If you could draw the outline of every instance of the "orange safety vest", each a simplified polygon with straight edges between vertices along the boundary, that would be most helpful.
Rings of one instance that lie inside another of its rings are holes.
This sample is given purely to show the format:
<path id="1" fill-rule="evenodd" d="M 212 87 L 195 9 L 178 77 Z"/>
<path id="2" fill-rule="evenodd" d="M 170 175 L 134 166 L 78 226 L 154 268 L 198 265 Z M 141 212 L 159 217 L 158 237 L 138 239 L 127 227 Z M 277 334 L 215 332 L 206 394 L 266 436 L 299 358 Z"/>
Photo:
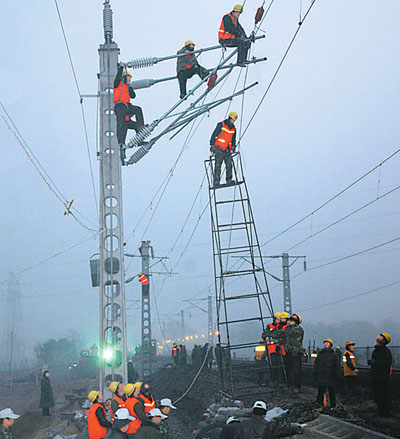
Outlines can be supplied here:
<path id="1" fill-rule="evenodd" d="M 116 400 L 118 403 L 118 408 L 125 408 L 125 400 L 120 397 L 117 395 L 115 395 L 112 399 L 112 400 Z M 112 406 L 110 406 L 111 417 L 111 421 L 114 422 L 114 414 L 112 408 Z"/>
<path id="2" fill-rule="evenodd" d="M 99 421 L 96 415 L 96 412 L 99 407 L 104 411 L 104 415 L 106 416 L 106 412 L 103 405 L 99 403 L 95 403 L 89 408 L 88 415 L 88 431 L 89 439 L 103 439 L 107 435 L 107 431 L 106 427 L 101 426 Z"/>
<path id="3" fill-rule="evenodd" d="M 277 345 L 274 341 L 269 341 L 267 342 L 268 346 L 268 352 L 270 355 L 273 354 L 277 353 L 278 346 Z M 271 323 L 266 326 L 272 330 L 273 330 L 277 328 L 277 325 Z"/>
<path id="4" fill-rule="evenodd" d="M 141 394 L 138 396 L 139 402 L 140 400 L 143 402 L 144 406 L 144 412 L 147 413 L 154 408 L 155 408 L 155 401 L 153 395 L 151 395 L 151 398 L 149 398 L 143 394 Z"/>
<path id="5" fill-rule="evenodd" d="M 350 357 L 350 360 L 355 369 L 356 367 L 356 365 L 354 353 L 348 350 L 345 350 L 343 357 L 343 364 L 344 372 L 344 376 L 355 376 L 357 375 L 354 370 L 353 370 L 349 367 L 347 363 L 347 359 L 345 354 L 348 353 Z"/>
<path id="6" fill-rule="evenodd" d="M 120 83 L 118 87 L 114 88 L 114 96 L 113 100 L 114 104 L 121 103 L 126 104 L 130 103 L 130 101 L 129 88 L 127 84 L 122 81 L 120 81 Z"/>
<path id="7" fill-rule="evenodd" d="M 222 151 L 225 151 L 228 147 L 229 145 L 229 150 L 231 153 L 232 147 L 232 140 L 233 136 L 236 131 L 236 129 L 234 126 L 231 130 L 225 122 L 222 122 L 222 127 L 220 132 L 216 138 L 215 143 L 215 147 L 219 146 Z"/>
<path id="8" fill-rule="evenodd" d="M 255 347 L 255 359 L 259 361 L 260 360 L 262 360 L 265 353 L 266 347 L 264 344 L 261 344 Z M 268 359 L 266 356 L 265 358 L 266 362 Z"/>
<path id="9" fill-rule="evenodd" d="M 284 356 L 286 355 L 286 351 L 284 346 L 282 343 L 281 348 L 281 352 L 283 357 Z M 288 326 L 287 322 L 282 328 L 280 328 L 283 332 Z"/>
<path id="10" fill-rule="evenodd" d="M 134 409 L 137 403 L 142 403 L 135 397 L 128 397 L 125 403 L 125 408 L 127 408 L 131 416 L 135 417 L 135 420 L 129 422 L 128 427 L 127 434 L 135 434 L 140 427 L 141 426 L 141 422 L 136 413 Z"/>
<path id="11" fill-rule="evenodd" d="M 178 347 L 174 346 L 172 348 L 172 356 L 174 359 L 177 355 L 177 348 Z"/>
<path id="12" fill-rule="evenodd" d="M 233 16 L 232 13 L 228 13 L 230 14 L 226 14 L 222 19 L 219 31 L 218 36 L 219 41 L 227 39 L 235 39 L 235 35 L 231 34 L 225 30 L 224 21 L 225 16 L 227 16 L 227 15 L 231 18 L 234 25 L 236 25 L 237 21 Z"/>

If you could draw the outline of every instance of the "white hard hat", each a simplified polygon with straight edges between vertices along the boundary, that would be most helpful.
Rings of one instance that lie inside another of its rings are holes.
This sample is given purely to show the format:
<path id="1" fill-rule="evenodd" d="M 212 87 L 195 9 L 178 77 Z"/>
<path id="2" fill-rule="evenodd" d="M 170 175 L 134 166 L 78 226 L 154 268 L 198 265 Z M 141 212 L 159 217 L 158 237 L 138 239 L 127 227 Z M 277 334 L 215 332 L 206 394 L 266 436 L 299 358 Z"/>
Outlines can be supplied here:
<path id="1" fill-rule="evenodd" d="M 253 406 L 253 410 L 255 408 L 260 408 L 265 410 L 266 411 L 267 411 L 267 407 L 265 402 L 263 401 L 256 401 Z"/>
<path id="2" fill-rule="evenodd" d="M 164 415 L 158 408 L 152 408 L 148 413 L 148 417 L 155 417 L 157 416 L 162 418 L 163 419 L 167 418 L 169 416 Z"/>
<path id="3" fill-rule="evenodd" d="M 0 411 L 0 419 L 4 419 L 6 418 L 13 419 L 17 419 L 21 416 L 17 414 L 15 414 L 10 408 L 6 408 Z"/>
<path id="4" fill-rule="evenodd" d="M 115 413 L 114 418 L 117 420 L 132 420 L 130 421 L 136 420 L 136 418 L 130 415 L 128 409 L 124 408 L 119 408 Z"/>
<path id="5" fill-rule="evenodd" d="M 229 416 L 226 422 L 226 424 L 230 424 L 232 422 L 240 422 L 238 418 L 234 416 L 230 416 L 230 418 Z"/>
<path id="6" fill-rule="evenodd" d="M 176 407 L 172 405 L 172 403 L 171 399 L 167 398 L 165 398 L 160 401 L 160 406 L 169 407 L 172 409 L 177 409 Z"/>

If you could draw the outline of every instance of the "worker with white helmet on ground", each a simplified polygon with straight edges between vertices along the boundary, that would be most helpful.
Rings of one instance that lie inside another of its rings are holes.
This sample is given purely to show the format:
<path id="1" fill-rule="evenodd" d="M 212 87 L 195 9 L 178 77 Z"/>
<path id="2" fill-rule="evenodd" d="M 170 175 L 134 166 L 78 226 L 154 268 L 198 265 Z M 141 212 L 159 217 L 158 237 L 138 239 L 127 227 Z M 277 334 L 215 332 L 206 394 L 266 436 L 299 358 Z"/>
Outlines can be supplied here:
<path id="1" fill-rule="evenodd" d="M 176 408 L 172 403 L 171 399 L 167 398 L 162 398 L 164 399 L 161 399 L 159 404 L 159 408 L 162 414 L 168 417 L 171 411 L 172 410 L 176 410 Z M 160 424 L 160 431 L 163 439 L 171 439 L 171 436 L 169 430 L 168 419 L 164 418 Z"/>
<path id="2" fill-rule="evenodd" d="M 160 429 L 160 425 L 163 419 L 168 417 L 162 413 L 158 408 L 153 408 L 148 412 L 147 417 L 148 415 L 148 420 L 141 425 L 135 436 L 135 439 L 162 439 L 162 437 Z"/>
<path id="3" fill-rule="evenodd" d="M 0 439 L 12 439 L 12 434 L 10 430 L 14 423 L 16 419 L 17 419 L 21 416 L 17 414 L 15 414 L 10 408 L 6 408 L 0 411 Z"/>

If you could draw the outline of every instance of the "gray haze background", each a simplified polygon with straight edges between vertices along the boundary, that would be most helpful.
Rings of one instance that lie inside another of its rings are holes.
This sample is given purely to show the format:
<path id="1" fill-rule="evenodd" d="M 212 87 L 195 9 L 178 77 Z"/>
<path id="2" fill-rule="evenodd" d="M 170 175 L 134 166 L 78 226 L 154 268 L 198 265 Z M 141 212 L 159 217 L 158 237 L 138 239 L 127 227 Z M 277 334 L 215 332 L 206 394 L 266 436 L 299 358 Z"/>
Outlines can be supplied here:
<path id="1" fill-rule="evenodd" d="M 246 175 L 261 243 L 268 240 L 366 172 L 399 147 L 399 27 L 400 5 L 398 1 L 317 0 L 268 96 L 242 143 Z M 2 87 L 0 97 L 28 144 L 65 196 L 95 225 L 97 220 L 79 101 L 53 1 L 4 0 L 0 50 Z M 7 279 L 9 270 L 17 272 L 89 237 L 90 233 L 64 214 L 64 208 L 47 188 L 4 123 L 0 119 L 1 231 L 0 280 Z M 399 285 L 341 303 L 309 309 L 400 280 L 398 261 L 400 245 L 395 243 L 373 252 L 306 273 L 292 281 L 293 307 L 315 326 L 305 336 L 319 340 L 327 335 L 314 329 L 317 322 L 332 323 L 367 320 L 377 326 L 391 318 L 395 327 L 399 308 Z M 97 239 L 90 240 L 20 276 L 23 295 L 23 324 L 28 349 L 37 341 L 66 335 L 77 329 L 87 347 L 98 339 L 98 292 L 91 287 L 88 259 L 98 248 Z M 200 47 L 217 44 L 217 32 L 222 15 L 232 9 L 232 1 L 187 1 L 181 0 L 136 2 L 113 0 L 115 41 L 120 45 L 122 61 L 145 56 L 162 56 L 174 53 L 190 38 Z M 167 336 L 179 336 L 176 327 L 181 309 L 186 310 L 186 336 L 207 331 L 207 316 L 182 300 L 206 297 L 213 278 L 209 212 L 206 212 L 173 277 L 153 279 L 161 321 L 166 320 Z M 166 255 L 179 233 L 204 175 L 203 161 L 208 155 L 209 136 L 216 123 L 224 118 L 227 106 L 217 109 L 203 121 L 183 153 L 144 238 L 151 240 L 157 256 Z M 306 255 L 309 268 L 399 237 L 400 193 L 396 192 L 292 250 L 290 254 Z M 123 169 L 126 252 L 135 252 L 153 211 L 149 210 L 139 225 L 138 220 L 170 171 L 188 134 L 187 130 L 170 142 L 165 138 L 137 165 Z M 82 94 L 97 92 L 98 46 L 103 42 L 102 1 L 58 0 Z M 299 22 L 299 1 L 276 0 L 262 27 L 268 37 L 255 45 L 254 56 L 268 56 L 268 62 L 249 68 L 248 83 L 259 81 L 260 85 L 246 94 L 243 124 L 248 121 L 277 66 Z M 313 217 L 312 228 L 314 232 L 377 196 L 378 190 L 382 193 L 398 185 L 400 156 L 395 158 Z M 158 117 L 178 99 L 178 83 L 173 82 L 138 91 L 136 103 L 142 106 L 148 123 Z M 279 254 L 310 234 L 311 222 L 307 220 L 264 247 L 264 254 Z M 171 268 L 178 260 L 208 199 L 205 184 L 185 230 L 166 264 Z M 96 102 L 87 98 L 84 103 L 97 191 L 98 165 L 96 158 Z M 134 72 L 134 78 L 158 78 L 175 74 L 174 60 Z M 128 314 L 129 345 L 139 341 L 139 310 L 131 309 Z M 250 32 L 255 12 L 261 1 L 248 0 L 240 23 Z M 274 306 L 278 311 L 282 305 L 282 286 L 270 278 Z M 208 68 L 218 62 L 220 51 L 202 55 L 201 63 Z M 140 284 L 135 281 L 127 286 L 128 300 L 140 299 Z M 235 70 L 219 96 L 230 95 L 239 72 Z M 135 258 L 126 273 L 128 277 L 140 272 L 140 260 Z M 272 260 L 266 269 L 280 277 L 280 260 Z M 159 322 L 153 311 L 153 334 L 160 340 Z M 303 270 L 300 261 L 292 267 L 292 277 Z M 361 337 L 352 324 L 349 338 Z M 240 112 L 240 98 L 230 108 Z M 6 283 L 1 283 L 1 294 L 6 293 Z M 4 295 L 0 306 L 7 311 Z M 303 13 L 310 3 L 303 0 Z"/>

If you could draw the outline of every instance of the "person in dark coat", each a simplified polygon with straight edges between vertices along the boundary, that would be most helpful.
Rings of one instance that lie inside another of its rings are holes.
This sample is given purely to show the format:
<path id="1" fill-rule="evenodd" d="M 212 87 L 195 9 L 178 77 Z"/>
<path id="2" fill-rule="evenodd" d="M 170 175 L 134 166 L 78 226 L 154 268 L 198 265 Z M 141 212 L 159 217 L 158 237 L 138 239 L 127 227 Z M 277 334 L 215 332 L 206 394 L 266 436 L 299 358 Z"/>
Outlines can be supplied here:
<path id="1" fill-rule="evenodd" d="M 391 398 L 390 379 L 392 364 L 392 356 L 390 350 L 387 348 L 387 344 L 392 340 L 388 333 L 381 333 L 377 338 L 375 348 L 372 354 L 372 358 L 367 362 L 371 367 L 371 376 L 374 399 L 378 407 L 378 414 L 381 416 L 390 416 L 391 406 Z"/>
<path id="2" fill-rule="evenodd" d="M 227 419 L 226 424 L 227 425 L 224 425 L 220 434 L 219 439 L 244 439 L 244 434 L 240 421 L 236 417 L 232 416 Z"/>
<path id="3" fill-rule="evenodd" d="M 202 363 L 202 358 L 201 347 L 196 344 L 195 344 L 191 354 L 192 360 L 192 366 L 194 370 L 198 370 L 200 367 Z"/>
<path id="4" fill-rule="evenodd" d="M 304 349 L 303 344 L 304 330 L 300 325 L 302 321 L 301 315 L 293 314 L 288 320 L 288 326 L 285 331 L 285 339 L 286 359 L 285 364 L 288 383 L 289 387 L 293 388 L 293 393 L 299 393 L 300 391 L 302 379 L 302 361 Z"/>
<path id="5" fill-rule="evenodd" d="M 186 84 L 188 79 L 193 77 L 196 73 L 202 80 L 207 76 L 208 72 L 205 68 L 200 65 L 194 53 L 193 54 L 195 45 L 190 39 L 184 43 L 184 47 L 183 47 L 176 53 L 183 56 L 177 56 L 177 74 L 180 90 L 180 99 L 182 99 L 186 96 L 187 92 Z"/>
<path id="6" fill-rule="evenodd" d="M 333 341 L 328 338 L 323 341 L 324 349 L 320 351 L 315 360 L 313 369 L 314 377 L 316 380 L 318 388 L 317 401 L 322 407 L 323 403 L 323 400 L 326 389 L 329 391 L 330 407 L 333 408 L 336 406 L 336 395 L 335 386 L 339 376 L 340 366 L 340 360 L 336 352 L 332 349 L 333 345 Z"/>
<path id="7" fill-rule="evenodd" d="M 140 426 L 135 436 L 135 439 L 163 439 L 160 431 L 160 426 L 162 419 L 166 419 L 168 417 L 162 413 L 158 408 L 153 408 L 148 414 L 148 420 Z"/>
<path id="8" fill-rule="evenodd" d="M 43 374 L 41 382 L 40 408 L 42 408 L 42 416 L 50 416 L 50 408 L 54 407 L 54 399 L 51 385 L 49 377 L 50 373 L 47 369 Z"/>

